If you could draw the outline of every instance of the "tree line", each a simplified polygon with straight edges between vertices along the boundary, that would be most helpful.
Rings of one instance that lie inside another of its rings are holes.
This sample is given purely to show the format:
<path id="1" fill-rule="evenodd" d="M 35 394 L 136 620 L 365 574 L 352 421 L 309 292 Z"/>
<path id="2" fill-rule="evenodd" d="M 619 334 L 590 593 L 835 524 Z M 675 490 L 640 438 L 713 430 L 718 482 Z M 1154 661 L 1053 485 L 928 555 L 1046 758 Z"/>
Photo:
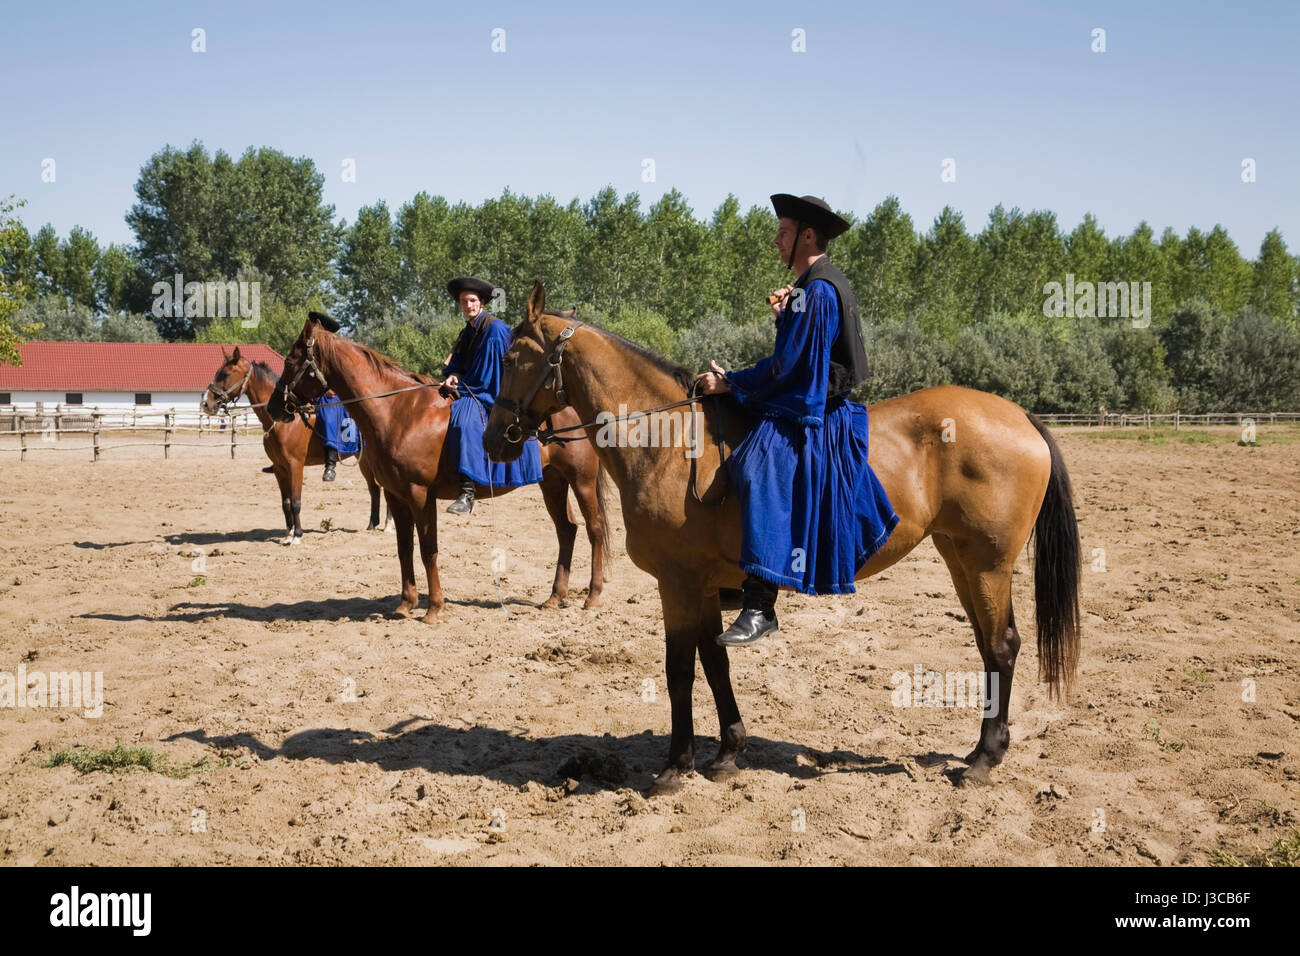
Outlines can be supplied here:
<path id="1" fill-rule="evenodd" d="M 454 274 L 479 274 L 504 290 L 501 317 L 518 321 L 534 278 L 546 283 L 549 300 L 699 370 L 713 357 L 728 368 L 747 364 L 770 352 L 775 331 L 764 296 L 791 280 L 772 244 L 777 219 L 766 205 L 745 209 L 730 195 L 704 220 L 675 189 L 643 209 L 639 195 L 605 188 L 585 202 L 503 193 L 476 206 L 421 192 L 394 210 L 382 201 L 360 209 L 354 223 L 339 222 L 323 198 L 324 178 L 311 160 L 253 147 L 237 159 L 195 143 L 184 151 L 166 147 L 143 165 L 127 220 L 136 241 L 103 247 L 80 226 L 60 238 L 48 224 L 32 235 L 12 214 L 0 226 L 0 299 L 11 302 L 11 326 L 41 338 L 136 340 L 264 341 L 283 351 L 295 339 L 308 306 L 331 310 L 360 338 L 417 371 L 437 373 L 461 322 L 444 286 Z M 1300 263 L 1274 228 L 1251 261 L 1221 227 L 1157 234 L 1143 221 L 1127 236 L 1107 236 L 1090 214 L 1068 232 L 1050 211 L 995 208 L 978 233 L 947 207 L 922 231 L 891 195 L 829 247 L 859 298 L 872 375 L 857 397 L 872 400 L 948 381 L 996 392 L 1036 411 L 1292 410 L 1300 408 Z M 262 309 L 257 328 L 244 328 L 239 319 L 156 309 L 155 282 L 259 281 Z M 1049 307 L 1051 282 L 1068 290 L 1123 283 L 1128 313 L 1108 314 L 1104 294 Z"/>

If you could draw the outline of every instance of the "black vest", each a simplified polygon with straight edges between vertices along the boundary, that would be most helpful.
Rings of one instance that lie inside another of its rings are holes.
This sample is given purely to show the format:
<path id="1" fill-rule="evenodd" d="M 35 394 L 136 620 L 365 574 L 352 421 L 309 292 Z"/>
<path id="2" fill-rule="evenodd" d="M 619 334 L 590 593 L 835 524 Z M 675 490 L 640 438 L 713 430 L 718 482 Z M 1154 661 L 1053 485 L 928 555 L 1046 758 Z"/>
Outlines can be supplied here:
<path id="1" fill-rule="evenodd" d="M 839 302 L 840 320 L 839 334 L 832 346 L 827 399 L 847 393 L 867 378 L 869 373 L 861 329 L 859 309 L 847 279 L 841 271 L 823 255 L 815 261 L 795 284 L 795 288 L 806 288 L 809 283 L 818 279 L 828 282 L 835 288 Z"/>

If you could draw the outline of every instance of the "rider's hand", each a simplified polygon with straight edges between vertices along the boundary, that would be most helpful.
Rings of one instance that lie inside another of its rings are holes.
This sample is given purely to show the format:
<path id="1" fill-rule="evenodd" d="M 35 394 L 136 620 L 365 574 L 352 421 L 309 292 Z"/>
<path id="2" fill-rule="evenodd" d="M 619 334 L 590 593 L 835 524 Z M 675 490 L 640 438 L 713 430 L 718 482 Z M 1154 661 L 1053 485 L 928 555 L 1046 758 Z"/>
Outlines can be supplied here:
<path id="1" fill-rule="evenodd" d="M 793 285 L 789 285 L 774 291 L 769 298 L 769 303 L 774 317 L 779 317 L 781 313 L 784 309 L 789 296 L 793 290 Z"/>
<path id="2" fill-rule="evenodd" d="M 698 376 L 699 390 L 702 394 L 717 394 L 730 391 L 730 387 L 725 378 L 725 371 L 716 362 L 711 360 L 710 364 L 711 370 Z"/>
<path id="3" fill-rule="evenodd" d="M 458 376 L 453 374 L 446 377 L 443 384 L 446 389 L 457 389 L 459 382 Z"/>

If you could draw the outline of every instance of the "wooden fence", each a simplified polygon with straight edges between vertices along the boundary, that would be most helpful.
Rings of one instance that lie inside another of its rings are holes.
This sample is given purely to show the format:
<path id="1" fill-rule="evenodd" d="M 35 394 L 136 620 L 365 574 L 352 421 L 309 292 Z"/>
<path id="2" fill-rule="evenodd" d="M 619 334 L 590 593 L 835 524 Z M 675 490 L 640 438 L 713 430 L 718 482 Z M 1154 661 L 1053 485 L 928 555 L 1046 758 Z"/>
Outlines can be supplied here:
<path id="1" fill-rule="evenodd" d="M 251 408 L 235 407 L 226 415 L 208 415 L 187 410 L 179 414 L 174 407 L 167 409 L 115 409 L 100 411 L 98 407 L 59 406 L 52 412 L 25 411 L 13 406 L 2 406 L 0 410 L 0 437 L 16 436 L 18 440 L 19 461 L 26 461 L 31 450 L 50 450 L 69 451 L 87 448 L 83 444 L 59 446 L 64 437 L 90 435 L 92 461 L 99 461 L 103 451 L 124 447 L 152 446 L 163 447 L 163 458 L 170 458 L 173 446 L 214 447 L 213 441 L 178 441 L 176 436 L 190 434 L 228 437 L 230 457 L 234 458 L 241 438 L 262 438 L 263 430 Z M 138 433 L 161 433 L 161 440 L 103 444 L 101 437 Z M 178 416 L 184 420 L 195 424 L 178 423 Z"/>
<path id="2" fill-rule="evenodd" d="M 1161 426 L 1174 428 L 1217 425 L 1240 425 L 1246 421 L 1253 421 L 1256 425 L 1300 422 L 1300 412 L 1222 412 L 1205 414 L 1134 412 L 1099 412 L 1095 414 L 1061 414 L 1049 413 L 1036 415 L 1046 424 L 1053 426 L 1132 427 L 1148 427 Z"/>

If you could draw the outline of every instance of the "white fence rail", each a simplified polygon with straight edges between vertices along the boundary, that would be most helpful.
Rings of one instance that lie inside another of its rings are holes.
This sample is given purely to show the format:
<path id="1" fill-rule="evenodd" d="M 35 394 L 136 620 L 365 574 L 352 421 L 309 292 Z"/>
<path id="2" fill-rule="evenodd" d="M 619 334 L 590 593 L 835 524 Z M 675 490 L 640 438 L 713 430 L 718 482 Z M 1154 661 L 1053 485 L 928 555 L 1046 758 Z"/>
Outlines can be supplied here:
<path id="1" fill-rule="evenodd" d="M 1222 412 L 1198 414 L 1190 414 L 1178 412 L 1163 413 L 1141 412 L 1101 412 L 1094 414 L 1066 414 L 1044 413 L 1036 416 L 1049 426 L 1083 426 L 1119 428 L 1130 427 L 1172 427 L 1176 429 L 1195 426 L 1226 425 L 1238 426 L 1249 420 L 1257 424 L 1300 423 L 1300 412 Z"/>
<path id="2" fill-rule="evenodd" d="M 239 444 L 262 438 L 263 428 L 250 407 L 233 407 L 228 415 L 208 415 L 194 408 L 118 407 L 100 410 L 98 406 L 77 406 L 57 405 L 51 410 L 34 406 L 2 405 L 0 409 L 0 439 L 18 437 L 19 460 L 27 460 L 29 450 L 90 450 L 93 461 L 99 461 L 102 452 L 115 448 L 151 445 L 163 448 L 163 456 L 170 459 L 172 446 L 192 445 L 211 448 L 220 445 L 212 439 L 228 438 L 231 459 L 235 457 Z M 161 440 L 103 444 L 101 437 L 141 434 L 161 434 Z M 65 438 L 88 435 L 92 439 L 89 446 L 79 443 L 60 444 Z M 199 436 L 198 442 L 176 439 L 183 435 Z"/>

